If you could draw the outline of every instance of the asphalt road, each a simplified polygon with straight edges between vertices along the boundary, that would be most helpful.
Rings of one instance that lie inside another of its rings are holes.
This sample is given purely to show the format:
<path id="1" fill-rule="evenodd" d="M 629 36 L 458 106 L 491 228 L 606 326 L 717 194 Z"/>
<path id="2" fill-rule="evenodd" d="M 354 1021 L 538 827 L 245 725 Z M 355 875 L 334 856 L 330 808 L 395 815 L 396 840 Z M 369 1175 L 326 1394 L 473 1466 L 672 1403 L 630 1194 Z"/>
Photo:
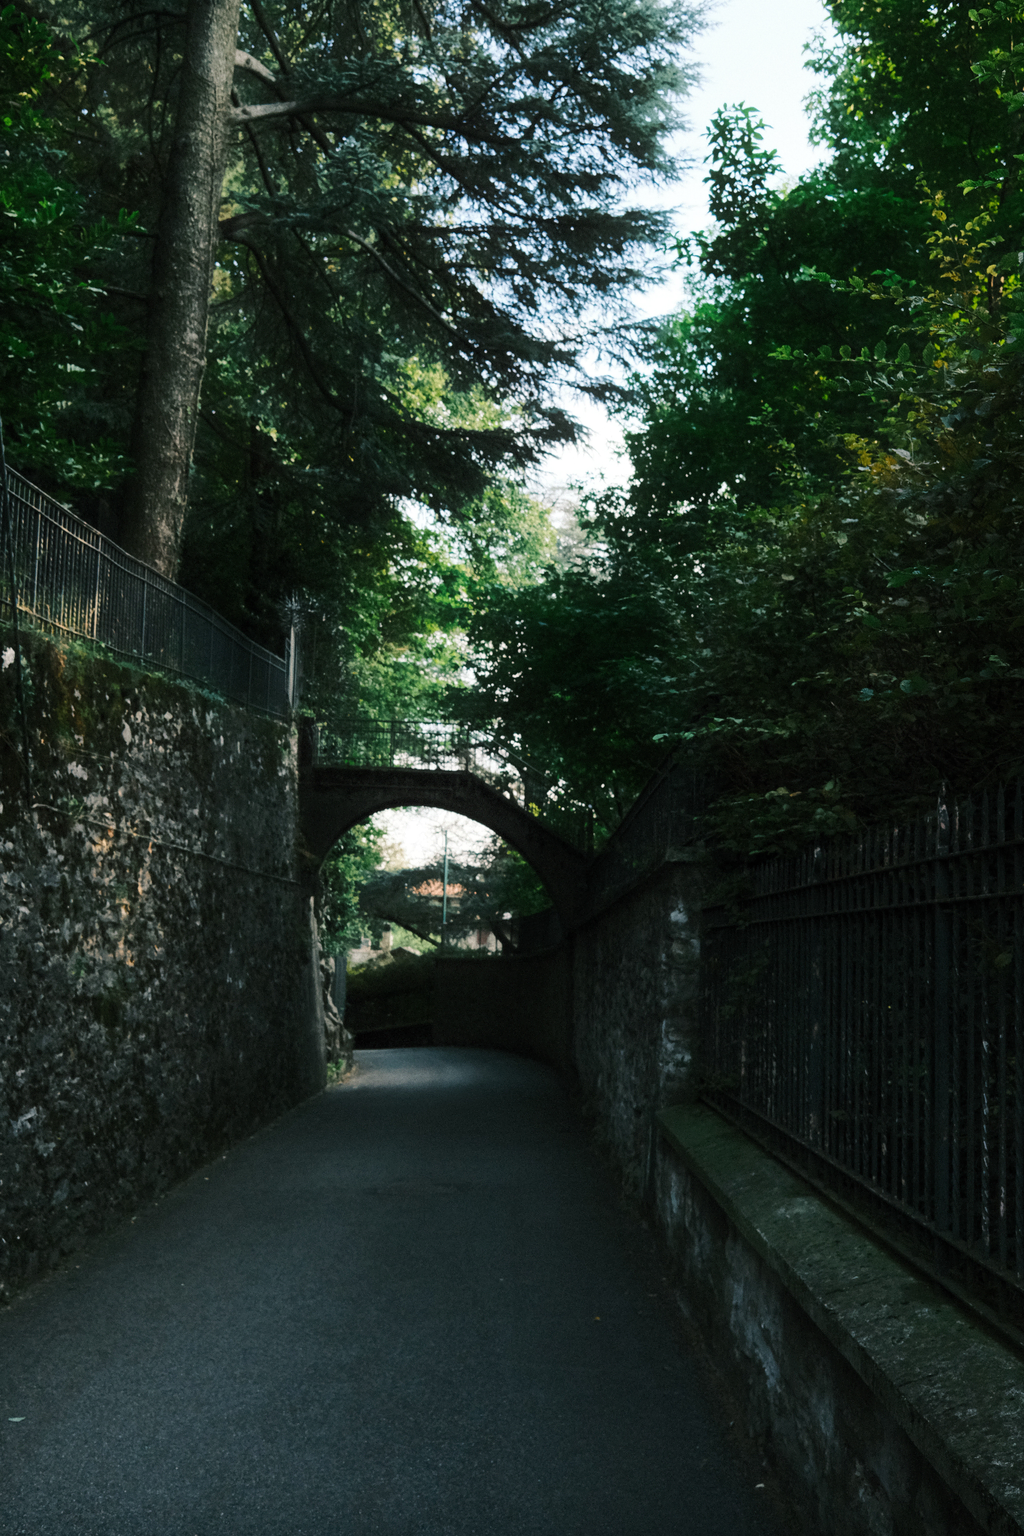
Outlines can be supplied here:
<path id="1" fill-rule="evenodd" d="M 553 1075 L 542 1066 L 498 1053 L 441 1049 L 360 1052 L 356 1074 L 231 1151 L 0 1314 L 0 1533 L 11 1536 L 517 1536 L 776 1536 L 776 1526 L 680 1339 L 641 1231 L 621 1209 Z"/>

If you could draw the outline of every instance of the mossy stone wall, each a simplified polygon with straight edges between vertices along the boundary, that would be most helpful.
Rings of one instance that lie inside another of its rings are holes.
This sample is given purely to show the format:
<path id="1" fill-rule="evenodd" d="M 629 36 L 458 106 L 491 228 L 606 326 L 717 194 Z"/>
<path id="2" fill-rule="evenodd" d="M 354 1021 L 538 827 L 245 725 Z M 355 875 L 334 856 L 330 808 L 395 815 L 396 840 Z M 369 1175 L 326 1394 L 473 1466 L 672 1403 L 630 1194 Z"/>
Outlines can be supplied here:
<path id="1" fill-rule="evenodd" d="M 21 722 L 10 641 L 0 635 L 0 1300 L 236 1140 L 318 1089 L 324 1081 L 323 1016 L 308 887 L 297 877 L 297 777 L 294 745 L 287 726 L 255 716 L 184 687 L 38 636 L 22 637 L 32 794 L 25 795 Z"/>

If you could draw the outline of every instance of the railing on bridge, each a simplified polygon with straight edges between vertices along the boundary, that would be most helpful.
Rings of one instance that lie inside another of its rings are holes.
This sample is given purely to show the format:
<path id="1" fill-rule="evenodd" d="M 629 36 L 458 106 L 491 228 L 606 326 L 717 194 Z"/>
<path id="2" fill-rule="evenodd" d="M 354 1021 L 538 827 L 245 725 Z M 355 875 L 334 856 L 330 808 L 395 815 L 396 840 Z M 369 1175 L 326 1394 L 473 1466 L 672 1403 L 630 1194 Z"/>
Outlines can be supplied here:
<path id="1" fill-rule="evenodd" d="M 289 713 L 289 657 L 279 657 L 246 637 L 209 606 L 128 553 L 15 472 L 6 471 L 19 613 L 50 633 L 89 640 L 121 658 L 182 676 L 210 687 L 231 701 L 282 718 Z M 11 602 L 6 566 L 0 576 L 0 616 L 10 616 Z"/>
<path id="2" fill-rule="evenodd" d="M 486 735 L 449 722 L 395 719 L 376 720 L 353 716 L 315 723 L 315 756 L 318 763 L 331 766 L 380 768 L 425 767 L 437 769 L 471 771 L 490 778 L 498 764 L 489 751 L 490 744 Z"/>
<path id="3" fill-rule="evenodd" d="M 703 1047 L 708 1099 L 842 1199 L 870 1215 L 951 1283 L 1024 1329 L 1024 794 L 1019 783 L 1012 789 L 949 805 L 910 825 L 866 832 L 753 868 L 743 895 L 705 911 L 702 969 Z"/>

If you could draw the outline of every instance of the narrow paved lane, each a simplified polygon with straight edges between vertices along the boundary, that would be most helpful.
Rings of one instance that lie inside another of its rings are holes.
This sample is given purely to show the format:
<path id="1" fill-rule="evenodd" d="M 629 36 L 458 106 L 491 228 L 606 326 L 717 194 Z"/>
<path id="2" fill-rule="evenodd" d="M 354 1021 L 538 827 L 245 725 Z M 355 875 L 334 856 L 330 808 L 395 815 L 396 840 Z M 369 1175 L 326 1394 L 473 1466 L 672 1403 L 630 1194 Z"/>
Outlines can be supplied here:
<path id="1" fill-rule="evenodd" d="M 475 1536 L 776 1536 L 747 1468 L 735 1459 L 700 1391 L 698 1372 L 680 1350 L 633 1224 L 618 1209 L 551 1072 L 498 1053 L 412 1049 L 360 1053 L 357 1074 L 230 1152 L 0 1315 L 0 1533 L 9 1536 Z"/>

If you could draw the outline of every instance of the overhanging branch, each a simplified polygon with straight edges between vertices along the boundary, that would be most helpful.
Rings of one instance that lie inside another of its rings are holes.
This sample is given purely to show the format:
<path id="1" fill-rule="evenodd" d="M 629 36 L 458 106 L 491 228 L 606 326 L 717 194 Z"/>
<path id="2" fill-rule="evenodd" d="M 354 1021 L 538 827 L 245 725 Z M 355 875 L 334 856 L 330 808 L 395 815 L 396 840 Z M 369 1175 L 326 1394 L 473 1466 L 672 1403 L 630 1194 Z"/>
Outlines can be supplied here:
<path id="1" fill-rule="evenodd" d="M 456 328 L 421 294 L 409 283 L 402 278 L 381 255 L 374 246 L 351 231 L 344 230 L 344 237 L 356 244 L 370 255 L 393 282 L 398 286 L 428 313 L 462 345 L 462 341 Z"/>
<path id="2" fill-rule="evenodd" d="M 390 280 L 422 308 L 456 340 L 462 348 L 466 345 L 455 326 L 410 283 L 401 276 L 371 243 L 349 230 L 343 230 L 342 235 L 368 254 L 380 267 Z M 261 255 L 253 244 L 244 238 L 245 231 L 255 226 L 269 222 L 264 214 L 253 212 L 247 212 L 221 220 L 219 227 L 220 238 L 241 243 L 255 255 L 266 277 L 265 266 Z M 272 284 L 268 276 L 268 288 Z M 301 333 L 296 330 L 296 334 L 301 337 Z"/>
<path id="3" fill-rule="evenodd" d="M 290 66 L 274 30 L 259 0 L 250 0 L 250 6 L 257 23 L 262 31 L 284 77 L 290 74 Z"/>
<path id="4" fill-rule="evenodd" d="M 230 110 L 228 116 L 230 122 L 236 124 L 254 123 L 292 116 L 300 117 L 315 113 L 332 112 L 355 116 L 369 116 L 399 124 L 413 124 L 461 134 L 469 141 L 475 142 L 478 137 L 471 134 L 464 123 L 452 116 L 431 114 L 395 106 L 386 102 L 360 100 L 341 96 L 321 96 L 264 103 L 239 105 Z"/>
<path id="5" fill-rule="evenodd" d="M 234 66 L 235 70 L 242 70 L 255 75 L 276 90 L 280 90 L 280 83 L 277 77 L 268 68 L 252 55 L 243 50 L 239 49 L 235 52 Z"/>
<path id="6" fill-rule="evenodd" d="M 344 413 L 344 408 L 333 392 L 320 377 L 315 358 L 300 326 L 291 312 L 284 294 L 272 275 L 268 264 L 259 249 L 242 235 L 236 233 L 232 238 L 252 253 L 268 291 L 274 300 L 289 332 L 301 353 L 310 377 L 318 391 L 331 408 L 340 413 Z"/>

